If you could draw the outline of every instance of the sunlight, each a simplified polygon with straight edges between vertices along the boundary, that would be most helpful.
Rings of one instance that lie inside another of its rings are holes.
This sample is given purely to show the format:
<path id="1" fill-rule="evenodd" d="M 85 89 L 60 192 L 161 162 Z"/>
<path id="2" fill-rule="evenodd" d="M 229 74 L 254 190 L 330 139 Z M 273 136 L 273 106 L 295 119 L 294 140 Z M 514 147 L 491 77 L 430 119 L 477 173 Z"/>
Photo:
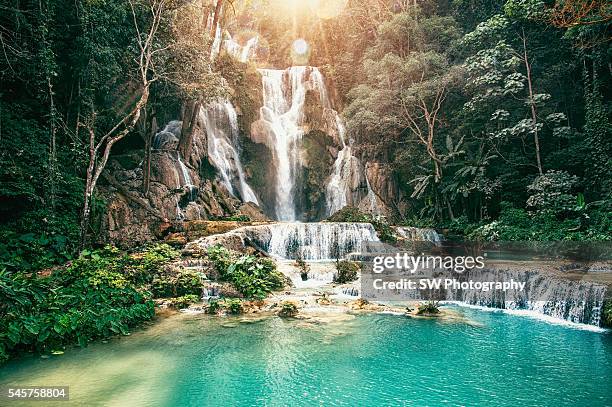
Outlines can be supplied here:
<path id="1" fill-rule="evenodd" d="M 345 7 L 348 1 L 346 0 L 271 0 L 271 6 L 284 16 L 288 14 L 295 15 L 306 14 L 315 15 L 323 19 L 333 18 L 339 15 Z"/>

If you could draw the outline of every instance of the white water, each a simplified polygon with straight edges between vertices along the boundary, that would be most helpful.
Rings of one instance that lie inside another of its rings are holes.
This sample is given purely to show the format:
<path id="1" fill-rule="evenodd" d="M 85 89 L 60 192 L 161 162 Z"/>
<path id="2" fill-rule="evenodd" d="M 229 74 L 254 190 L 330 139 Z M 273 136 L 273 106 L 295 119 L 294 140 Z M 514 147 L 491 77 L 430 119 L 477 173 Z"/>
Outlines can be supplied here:
<path id="1" fill-rule="evenodd" d="M 273 224 L 241 228 L 243 233 L 252 241 L 271 255 L 279 259 L 294 259 L 299 258 L 310 261 L 320 261 L 341 259 L 354 252 L 360 252 L 363 244 L 367 242 L 375 242 L 380 241 L 371 223 L 282 223 Z"/>
<path id="2" fill-rule="evenodd" d="M 210 60 L 213 61 L 218 55 L 220 51 L 222 39 L 222 33 L 221 28 L 219 23 L 218 22 L 215 31 L 215 36 L 212 43 L 211 48 Z M 207 26 L 212 25 L 212 15 L 209 15 L 209 21 L 207 25 Z"/>
<path id="3" fill-rule="evenodd" d="M 482 281 L 523 281 L 527 283 L 524 291 L 491 291 L 448 289 L 446 299 L 458 301 L 471 305 L 502 309 L 524 314 L 535 313 L 574 323 L 580 323 L 599 326 L 602 308 L 606 290 L 606 286 L 584 281 L 574 281 L 563 278 L 556 278 L 545 273 L 536 271 L 508 270 L 479 270 L 473 269 L 462 274 L 465 280 Z"/>
<path id="4" fill-rule="evenodd" d="M 315 90 L 319 92 L 321 104 L 325 107 L 330 106 L 323 78 L 319 70 L 313 67 L 297 66 L 283 70 L 259 69 L 262 77 L 264 104 L 260 111 L 260 119 L 267 125 L 267 145 L 271 148 L 276 171 L 275 190 L 276 194 L 275 211 L 278 220 L 292 221 L 297 219 L 294 199 L 296 182 L 301 165 L 300 153 L 301 141 L 304 131 L 303 125 L 305 100 L 307 90 Z"/>
<path id="5" fill-rule="evenodd" d="M 180 173 L 183 179 L 182 185 L 179 181 L 179 187 L 187 187 L 189 190 L 189 201 L 195 201 L 197 188 L 193 183 L 192 179 L 187 168 L 183 162 L 180 154 L 177 150 L 177 161 Z"/>
<path id="6" fill-rule="evenodd" d="M 434 243 L 438 243 L 442 240 L 440 235 L 433 229 L 428 228 L 424 228 L 408 227 L 399 226 L 394 228 L 398 235 L 403 238 L 412 241 L 428 241 Z"/>
<path id="7" fill-rule="evenodd" d="M 228 34 L 228 38 L 224 42 L 225 48 L 229 54 L 241 62 L 246 63 L 253 55 L 258 44 L 259 38 L 258 36 L 249 39 L 244 46 L 241 45 Z"/>
<path id="8" fill-rule="evenodd" d="M 209 159 L 212 165 L 218 170 L 221 181 L 232 195 L 240 197 L 243 202 L 251 202 L 258 204 L 257 196 L 246 181 L 238 150 L 239 129 L 236 111 L 229 101 L 213 103 L 201 111 L 201 115 L 208 139 L 207 144 Z"/>
<path id="9" fill-rule="evenodd" d="M 154 136 L 152 144 L 152 149 L 166 149 L 173 150 L 177 147 L 181 131 L 182 121 L 173 120 L 168 123 L 165 127 Z"/>

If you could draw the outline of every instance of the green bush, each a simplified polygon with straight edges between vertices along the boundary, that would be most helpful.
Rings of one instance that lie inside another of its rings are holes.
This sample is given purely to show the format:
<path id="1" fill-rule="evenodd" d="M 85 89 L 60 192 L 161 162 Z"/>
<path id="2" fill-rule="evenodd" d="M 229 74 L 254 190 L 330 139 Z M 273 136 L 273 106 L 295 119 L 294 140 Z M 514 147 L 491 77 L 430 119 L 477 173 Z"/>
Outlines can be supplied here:
<path id="1" fill-rule="evenodd" d="M 176 298 L 172 298 L 169 302 L 169 306 L 170 306 L 177 309 L 183 309 L 194 303 L 197 303 L 200 299 L 198 295 L 189 294 L 187 295 L 181 296 Z"/>
<path id="2" fill-rule="evenodd" d="M 340 260 L 342 261 L 337 261 L 335 265 L 337 272 L 333 280 L 335 283 L 342 284 L 354 281 L 358 278 L 358 274 L 360 267 L 358 263 L 350 261 L 344 260 Z"/>
<path id="3" fill-rule="evenodd" d="M 277 314 L 281 317 L 295 317 L 298 313 L 299 312 L 296 304 L 290 301 L 284 301 L 280 304 L 280 308 Z"/>
<path id="4" fill-rule="evenodd" d="M 130 281 L 122 271 L 127 260 L 126 256 L 115 249 L 107 248 L 97 251 L 87 252 L 66 267 L 60 268 L 45 276 L 33 273 L 9 272 L 5 269 L 0 271 L 0 359 L 5 360 L 11 354 L 21 351 L 49 352 L 73 344 L 84 346 L 92 340 L 118 334 L 128 334 L 129 329 L 154 316 L 154 306 L 149 292 Z"/>
<path id="5" fill-rule="evenodd" d="M 276 270 L 276 266 L 274 262 L 267 258 L 262 258 L 249 255 L 239 255 L 220 246 L 210 247 L 208 252 L 209 258 L 213 263 L 222 280 L 230 282 L 245 298 L 253 298 L 262 299 L 266 297 L 270 292 L 284 287 L 284 279 L 282 274 Z"/>
<path id="6" fill-rule="evenodd" d="M 504 202 L 498 220 L 481 225 L 471 229 L 465 229 L 467 239 L 481 241 L 553 241 L 570 240 L 574 241 L 595 240 L 612 240 L 612 215 L 608 212 L 593 208 L 586 211 L 579 217 L 561 219 L 552 211 L 542 211 L 530 214 L 524 209 L 513 208 L 510 204 Z"/>
<path id="7" fill-rule="evenodd" d="M 209 302 L 206 311 L 208 314 L 212 314 L 214 315 L 224 311 L 230 314 L 237 315 L 243 313 L 242 300 L 235 298 L 229 298 L 222 300 L 213 300 Z"/>
<path id="8" fill-rule="evenodd" d="M 196 295 L 200 294 L 202 290 L 202 277 L 201 273 L 176 267 L 167 267 L 164 271 L 160 272 L 155 275 L 151 284 L 151 291 L 155 299 L 156 298 L 178 297 L 191 294 Z"/>
<path id="9" fill-rule="evenodd" d="M 7 231 L 0 233 L 0 267 L 5 268 L 9 271 L 21 271 L 25 272 L 38 270 L 50 267 L 71 260 L 75 249 L 71 243 L 69 238 L 63 235 L 53 235 L 29 233 L 21 234 Z"/>
<path id="10" fill-rule="evenodd" d="M 419 305 L 417 312 L 418 315 L 425 315 L 438 314 L 440 313 L 439 306 L 438 302 L 434 301 L 429 301 L 427 302 Z"/>

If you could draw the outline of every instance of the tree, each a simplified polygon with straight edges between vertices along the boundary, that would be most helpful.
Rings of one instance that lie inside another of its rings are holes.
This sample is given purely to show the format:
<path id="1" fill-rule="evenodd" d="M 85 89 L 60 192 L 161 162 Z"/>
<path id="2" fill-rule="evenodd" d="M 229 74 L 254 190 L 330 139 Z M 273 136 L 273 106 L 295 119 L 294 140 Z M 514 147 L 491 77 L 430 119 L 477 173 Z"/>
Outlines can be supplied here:
<path id="1" fill-rule="evenodd" d="M 128 111 L 120 116 L 119 120 L 100 136 L 96 120 L 97 114 L 95 104 L 91 106 L 92 111 L 89 121 L 81 126 L 86 128 L 88 133 L 89 161 L 86 172 L 85 188 L 81 222 L 81 248 L 85 243 L 91 212 L 91 201 L 99 178 L 105 168 L 113 146 L 131 132 L 138 122 L 149 99 L 151 85 L 159 79 L 155 69 L 155 57 L 160 50 L 156 38 L 161 23 L 170 5 L 168 0 L 149 0 L 145 3 L 138 3 L 134 0 L 129 0 L 136 36 L 135 40 L 136 48 L 134 55 L 136 75 L 131 87 L 136 89 L 136 101 Z M 145 6 L 148 16 L 147 27 L 143 29 L 140 23 L 137 8 Z"/>

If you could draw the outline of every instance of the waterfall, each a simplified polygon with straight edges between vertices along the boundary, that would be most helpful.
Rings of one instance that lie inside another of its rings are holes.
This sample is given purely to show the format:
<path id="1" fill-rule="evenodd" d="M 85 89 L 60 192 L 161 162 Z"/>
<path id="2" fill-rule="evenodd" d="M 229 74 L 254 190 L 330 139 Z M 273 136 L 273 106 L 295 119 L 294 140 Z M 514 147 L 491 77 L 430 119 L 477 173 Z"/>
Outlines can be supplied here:
<path id="1" fill-rule="evenodd" d="M 314 261 L 342 259 L 351 253 L 361 251 L 362 245 L 367 242 L 375 242 L 380 241 L 372 225 L 368 223 L 277 223 L 275 224 L 245 227 L 240 230 L 251 241 L 274 257 L 281 259 L 291 259 L 302 258 L 303 260 Z"/>
<path id="2" fill-rule="evenodd" d="M 439 243 L 442 239 L 440 235 L 433 229 L 428 228 L 424 228 L 408 227 L 399 226 L 394 228 L 398 235 L 403 238 L 407 240 L 414 241 L 426 241 L 434 243 Z"/>
<path id="3" fill-rule="evenodd" d="M 244 202 L 251 202 L 258 204 L 257 197 L 246 181 L 242 165 L 238 151 L 238 145 L 239 131 L 237 114 L 232 104 L 228 101 L 211 103 L 207 108 L 202 109 L 201 114 L 208 138 L 207 144 L 209 159 L 211 163 L 218 171 L 222 182 L 230 193 L 235 196 L 239 196 Z"/>
<path id="4" fill-rule="evenodd" d="M 542 272 L 518 270 L 482 270 L 472 269 L 463 274 L 459 279 L 463 281 L 471 280 L 478 281 L 508 281 L 512 278 L 516 281 L 527 281 L 525 291 L 491 291 L 448 289 L 446 295 L 447 299 L 481 307 L 503 309 L 518 312 L 531 312 L 576 323 L 581 323 L 599 326 L 602 308 L 606 292 L 606 286 L 586 281 L 575 281 L 568 279 L 555 277 Z"/>
<path id="5" fill-rule="evenodd" d="M 180 154 L 177 150 L 177 161 L 179 168 L 180 173 L 183 179 L 183 184 L 179 183 L 179 187 L 187 187 L 189 190 L 189 203 L 195 200 L 197 193 L 197 187 L 193 183 L 191 177 L 187 168 L 183 162 Z"/>
<path id="6" fill-rule="evenodd" d="M 283 70 L 259 69 L 262 79 L 264 104 L 260 111 L 260 119 L 267 125 L 267 145 L 271 148 L 276 172 L 276 184 L 275 188 L 276 196 L 275 209 L 277 220 L 292 221 L 297 219 L 294 197 L 297 177 L 301 167 L 300 158 L 301 139 L 304 133 L 303 125 L 306 94 L 307 90 L 315 90 L 319 93 L 322 106 L 329 108 L 330 103 L 322 74 L 316 67 L 296 66 Z"/>
<path id="7" fill-rule="evenodd" d="M 222 39 L 222 33 L 221 28 L 219 23 L 218 22 L 215 31 L 215 36 L 212 43 L 211 48 L 210 60 L 213 62 L 220 52 Z M 212 15 L 209 15 L 209 20 L 210 22 L 206 25 L 212 25 Z"/>
<path id="8" fill-rule="evenodd" d="M 182 121 L 173 120 L 168 123 L 163 129 L 154 136 L 152 144 L 152 149 L 165 150 L 173 150 L 177 147 L 181 131 Z"/>
<path id="9" fill-rule="evenodd" d="M 351 185 L 354 183 L 352 178 L 355 174 L 359 174 L 359 170 L 360 164 L 358 159 L 353 156 L 350 142 L 347 144 L 345 140 L 345 128 L 338 114 L 335 112 L 335 120 L 342 148 L 338 153 L 336 160 L 335 160 L 332 173 L 326 187 L 326 196 L 327 214 L 331 215 L 351 203 Z"/>
<path id="10" fill-rule="evenodd" d="M 241 62 L 246 63 L 254 53 L 259 41 L 259 37 L 256 36 L 248 40 L 244 46 L 241 45 L 236 41 L 228 33 L 228 38 L 224 42 L 225 48 L 229 54 Z"/>

